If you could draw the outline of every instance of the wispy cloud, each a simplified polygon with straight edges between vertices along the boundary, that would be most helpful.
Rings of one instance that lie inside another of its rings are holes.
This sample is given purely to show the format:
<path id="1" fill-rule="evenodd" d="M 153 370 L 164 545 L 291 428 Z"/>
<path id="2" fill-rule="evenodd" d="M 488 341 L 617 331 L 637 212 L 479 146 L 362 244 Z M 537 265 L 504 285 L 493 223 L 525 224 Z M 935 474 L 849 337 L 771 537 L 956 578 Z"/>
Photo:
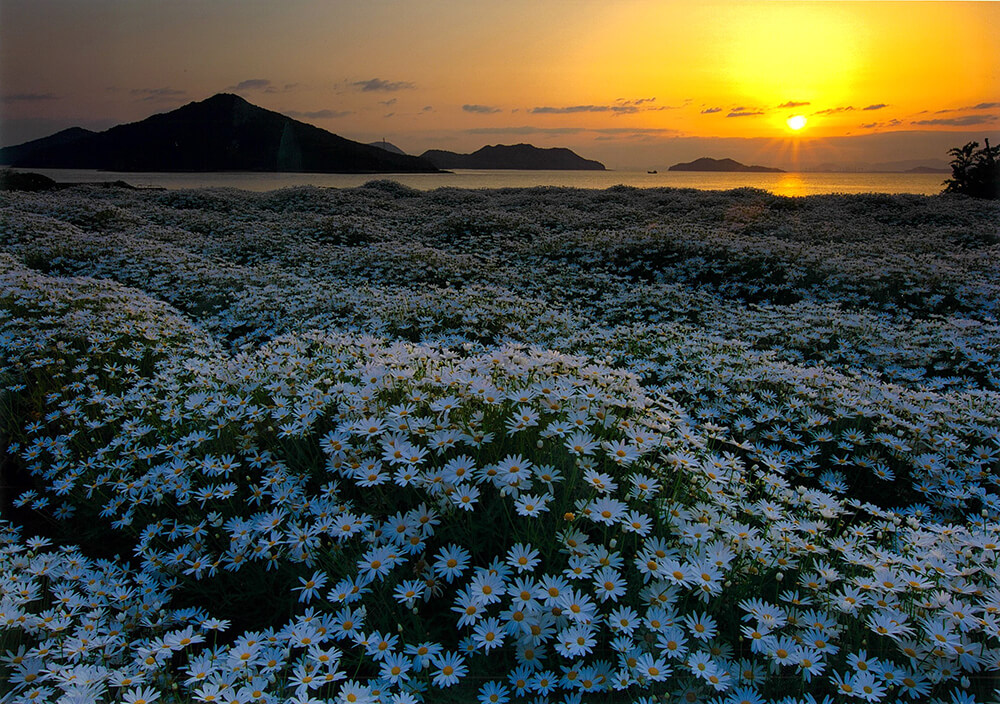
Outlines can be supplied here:
<path id="1" fill-rule="evenodd" d="M 630 138 L 661 136 L 673 135 L 680 134 L 680 131 L 672 128 L 639 128 L 624 127 L 620 128 L 600 128 L 589 130 L 595 133 L 603 136 L 607 138 L 615 137 Z"/>
<path id="2" fill-rule="evenodd" d="M 463 131 L 468 134 L 489 135 L 504 135 L 559 134 L 576 134 L 586 131 L 582 128 L 572 127 L 546 128 L 531 126 L 519 126 L 515 127 L 494 127 L 472 128 Z"/>
<path id="3" fill-rule="evenodd" d="M 398 102 L 398 98 L 393 98 L 383 101 L 379 101 L 379 104 L 388 107 L 390 107 L 394 105 Z"/>
<path id="4" fill-rule="evenodd" d="M 243 91 L 244 90 L 261 90 L 272 93 L 277 91 L 270 80 L 256 78 L 242 81 L 237 84 L 228 87 L 227 90 Z"/>
<path id="5" fill-rule="evenodd" d="M 289 116 L 297 118 L 316 119 L 332 119 L 344 117 L 354 113 L 351 111 L 337 111 L 326 109 L 315 111 L 288 111 L 284 112 Z"/>
<path id="6" fill-rule="evenodd" d="M 653 97 L 647 98 L 617 98 L 613 104 L 601 105 L 590 104 L 584 105 L 561 106 L 557 107 L 551 106 L 541 106 L 532 108 L 527 111 L 533 114 L 566 114 L 589 113 L 608 113 L 615 115 L 633 114 L 642 111 L 661 111 L 678 109 L 682 106 L 654 105 L 657 99 Z"/>
<path id="7" fill-rule="evenodd" d="M 985 102 L 974 105 L 966 106 L 959 108 L 953 108 L 936 110 L 935 114 L 976 110 L 992 109 L 1000 107 L 1000 102 Z"/>
<path id="8" fill-rule="evenodd" d="M 712 114 L 722 112 L 724 108 L 718 107 L 712 107 L 701 110 L 701 114 Z"/>
<path id="9" fill-rule="evenodd" d="M 788 101 L 777 106 L 779 108 L 792 108 L 806 106 L 812 104 L 808 101 Z"/>
<path id="10" fill-rule="evenodd" d="M 639 107 L 649 103 L 653 103 L 657 100 L 654 96 L 649 98 L 639 98 L 631 99 L 619 98 L 615 101 L 617 105 Z"/>
<path id="11" fill-rule="evenodd" d="M 415 83 L 402 81 L 388 81 L 378 78 L 352 82 L 350 85 L 361 90 L 363 92 L 377 92 L 375 91 L 390 92 L 416 88 Z"/>
<path id="12" fill-rule="evenodd" d="M 611 128 L 558 127 L 550 128 L 525 125 L 514 127 L 495 127 L 473 128 L 463 131 L 468 134 L 487 135 L 559 135 L 589 133 L 600 135 L 603 139 L 618 138 L 632 138 L 654 136 L 665 136 L 678 134 L 678 130 L 666 128 L 633 128 L 629 127 Z"/>
<path id="13" fill-rule="evenodd" d="M 728 118 L 740 117 L 757 116 L 766 114 L 763 110 L 745 107 L 735 107 L 725 116 Z"/>
<path id="14" fill-rule="evenodd" d="M 860 125 L 862 129 L 878 129 L 895 127 L 903 124 L 903 121 L 899 119 L 893 119 L 888 121 L 867 123 Z"/>
<path id="15" fill-rule="evenodd" d="M 161 88 L 142 88 L 130 90 L 130 94 L 136 96 L 141 96 L 140 101 L 150 101 L 169 100 L 178 98 L 187 95 L 187 91 L 165 87 Z"/>
<path id="16" fill-rule="evenodd" d="M 881 103 L 877 104 L 871 104 L 861 109 L 864 111 L 870 111 L 879 110 L 888 107 L 888 104 Z"/>
<path id="17" fill-rule="evenodd" d="M 492 114 L 501 112 L 501 109 L 497 107 L 477 104 L 464 104 L 461 109 L 466 112 L 478 114 Z"/>
<path id="18" fill-rule="evenodd" d="M 841 107 L 830 108 L 822 110 L 817 111 L 813 114 L 834 114 L 846 112 L 853 111 L 855 110 L 854 106 L 839 106 Z"/>
<path id="19" fill-rule="evenodd" d="M 913 121 L 909 124 L 927 126 L 966 126 L 984 124 L 990 124 L 998 121 L 997 115 L 969 115 L 967 116 L 952 118 L 938 118 L 925 120 Z"/>
<path id="20" fill-rule="evenodd" d="M 0 96 L 0 101 L 5 103 L 20 102 L 40 102 L 53 100 L 57 100 L 59 97 L 51 93 L 15 93 Z"/>
<path id="21" fill-rule="evenodd" d="M 575 106 L 555 107 L 547 106 L 530 108 L 529 112 L 533 114 L 564 114 L 587 113 L 607 113 L 630 114 L 639 112 L 639 108 L 634 105 L 577 105 Z"/>

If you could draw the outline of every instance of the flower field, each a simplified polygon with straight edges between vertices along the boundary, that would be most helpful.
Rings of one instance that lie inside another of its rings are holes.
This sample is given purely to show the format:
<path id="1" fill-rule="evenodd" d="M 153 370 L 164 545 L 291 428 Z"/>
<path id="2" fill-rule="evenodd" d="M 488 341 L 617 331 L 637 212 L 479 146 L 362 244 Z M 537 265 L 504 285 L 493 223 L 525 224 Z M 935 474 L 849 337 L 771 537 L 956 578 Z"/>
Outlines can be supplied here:
<path id="1" fill-rule="evenodd" d="M 51 193 L 0 193 L 0 427 L 4 446 L 0 565 L 0 703 L 24 702 L 573 703 L 596 702 L 991 702 L 1000 696 L 1000 204 L 952 196 L 860 195 L 783 198 L 753 189 L 718 192 L 617 187 L 602 191 L 551 188 L 420 192 L 384 180 L 353 189 L 154 191 L 82 186 Z"/>

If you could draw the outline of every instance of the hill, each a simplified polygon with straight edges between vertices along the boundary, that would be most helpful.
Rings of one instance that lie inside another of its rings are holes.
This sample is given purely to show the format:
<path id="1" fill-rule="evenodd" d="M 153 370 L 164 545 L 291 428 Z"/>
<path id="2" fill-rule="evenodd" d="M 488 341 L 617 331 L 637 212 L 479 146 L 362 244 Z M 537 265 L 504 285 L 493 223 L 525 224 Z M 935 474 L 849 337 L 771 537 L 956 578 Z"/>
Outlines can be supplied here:
<path id="1" fill-rule="evenodd" d="M 382 149 L 389 152 L 401 155 L 407 154 L 397 146 L 384 140 L 368 143 L 368 145 Z"/>
<path id="2" fill-rule="evenodd" d="M 441 169 L 507 169 L 530 170 L 605 170 L 604 164 L 583 158 L 567 148 L 541 148 L 526 144 L 485 146 L 470 155 L 441 150 L 428 150 L 420 156 Z"/>
<path id="3" fill-rule="evenodd" d="M 256 106 L 233 94 L 218 94 L 203 101 L 190 103 L 171 112 L 154 115 L 139 122 L 120 125 L 99 133 L 67 130 L 49 137 L 0 150 L 0 162 L 16 167 L 97 169 L 119 171 L 280 171 L 334 173 L 430 172 L 439 170 L 430 163 L 417 157 L 395 154 L 389 151 L 349 140 L 319 128 Z"/>
<path id="4" fill-rule="evenodd" d="M 22 160 L 35 151 L 43 151 L 57 148 L 99 134 L 80 127 L 71 127 L 46 137 L 34 140 L 17 145 L 0 149 L 0 163 L 11 164 Z"/>
<path id="5" fill-rule="evenodd" d="M 750 172 L 773 173 L 784 173 L 784 170 L 776 168 L 756 165 L 745 165 L 730 158 L 718 159 L 703 157 L 691 162 L 679 163 L 669 167 L 668 171 L 690 171 L 713 172 Z"/>

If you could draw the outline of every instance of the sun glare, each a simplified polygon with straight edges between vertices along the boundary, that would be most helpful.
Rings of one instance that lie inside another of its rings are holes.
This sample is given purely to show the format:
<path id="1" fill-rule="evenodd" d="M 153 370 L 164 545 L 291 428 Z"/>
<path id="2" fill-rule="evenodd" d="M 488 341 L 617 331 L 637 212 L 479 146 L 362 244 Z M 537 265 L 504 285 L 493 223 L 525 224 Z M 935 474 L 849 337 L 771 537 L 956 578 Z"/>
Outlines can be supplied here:
<path id="1" fill-rule="evenodd" d="M 798 131 L 802 129 L 806 124 L 807 120 L 804 116 L 800 115 L 790 116 L 786 121 L 786 123 L 789 128 L 794 131 Z"/>

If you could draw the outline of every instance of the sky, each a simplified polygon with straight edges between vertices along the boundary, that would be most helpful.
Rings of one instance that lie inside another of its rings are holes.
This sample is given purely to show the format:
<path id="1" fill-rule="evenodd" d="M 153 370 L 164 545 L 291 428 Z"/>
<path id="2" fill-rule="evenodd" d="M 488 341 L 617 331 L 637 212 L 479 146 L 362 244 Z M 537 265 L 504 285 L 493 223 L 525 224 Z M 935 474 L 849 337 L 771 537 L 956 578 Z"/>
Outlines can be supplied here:
<path id="1" fill-rule="evenodd" d="M 663 0 L 351 0 L 0 0 L 0 145 L 18 144 L 74 125 L 101 130 L 226 92 L 358 141 L 386 140 L 413 154 L 432 148 L 468 152 L 487 144 L 531 143 L 541 147 L 564 146 L 616 169 L 660 168 L 704 155 L 789 168 L 915 160 L 946 162 L 948 148 L 988 137 L 1000 144 L 1000 2 L 758 2 Z M 805 117 L 805 127 L 793 131 L 786 122 L 793 116 Z"/>

